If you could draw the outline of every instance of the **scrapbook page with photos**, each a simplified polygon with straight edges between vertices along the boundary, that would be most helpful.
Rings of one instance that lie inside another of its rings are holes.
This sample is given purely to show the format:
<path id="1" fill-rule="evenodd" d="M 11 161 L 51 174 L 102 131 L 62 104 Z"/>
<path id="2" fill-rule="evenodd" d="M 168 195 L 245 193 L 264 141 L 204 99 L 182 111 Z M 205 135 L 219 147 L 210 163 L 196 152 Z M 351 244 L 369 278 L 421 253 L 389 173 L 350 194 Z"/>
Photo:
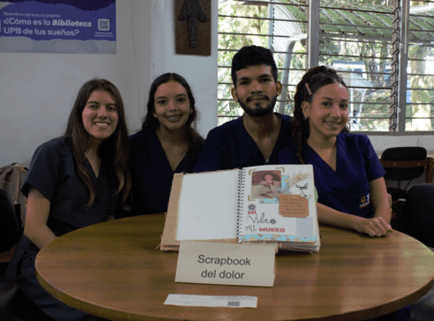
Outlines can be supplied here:
<path id="1" fill-rule="evenodd" d="M 291 249 L 309 251 L 317 251 L 319 247 L 318 227 L 316 211 L 315 192 L 313 180 L 313 171 L 311 165 L 264 165 L 248 168 L 210 172 L 186 174 L 180 173 L 174 175 L 166 220 L 161 240 L 160 249 L 165 251 L 178 250 L 181 241 L 205 241 L 231 243 L 244 242 L 274 242 L 280 249 Z"/>
<path id="2" fill-rule="evenodd" d="M 278 242 L 280 248 L 319 251 L 319 233 L 317 216 L 313 170 L 312 165 L 266 165 L 255 167 L 245 168 L 240 173 L 239 186 L 238 225 L 238 242 Z"/>

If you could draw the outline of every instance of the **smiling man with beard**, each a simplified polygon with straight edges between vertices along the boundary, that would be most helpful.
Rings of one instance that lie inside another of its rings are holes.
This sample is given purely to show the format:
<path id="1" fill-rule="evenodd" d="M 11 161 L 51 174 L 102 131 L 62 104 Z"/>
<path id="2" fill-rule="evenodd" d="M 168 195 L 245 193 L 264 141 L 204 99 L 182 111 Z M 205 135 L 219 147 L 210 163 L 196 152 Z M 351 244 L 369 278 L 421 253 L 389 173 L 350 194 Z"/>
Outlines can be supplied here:
<path id="1" fill-rule="evenodd" d="M 281 92 L 283 86 L 277 79 L 277 69 L 271 50 L 257 46 L 248 46 L 240 49 L 233 57 L 231 74 L 233 83 L 232 94 L 234 100 L 240 104 L 244 111 L 244 115 L 215 128 L 209 132 L 201 153 L 194 169 L 195 172 L 211 171 L 269 164 L 278 164 L 277 153 L 288 144 L 288 136 L 292 128 L 292 119 L 286 115 L 281 115 L 273 111 L 278 96 Z"/>

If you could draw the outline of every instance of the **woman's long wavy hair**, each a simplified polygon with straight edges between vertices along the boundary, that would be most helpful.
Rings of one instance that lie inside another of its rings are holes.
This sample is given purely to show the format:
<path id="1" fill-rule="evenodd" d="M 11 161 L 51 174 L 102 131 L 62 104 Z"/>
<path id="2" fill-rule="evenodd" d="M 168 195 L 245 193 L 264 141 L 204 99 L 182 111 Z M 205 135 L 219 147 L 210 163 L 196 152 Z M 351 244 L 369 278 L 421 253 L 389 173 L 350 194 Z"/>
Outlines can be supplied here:
<path id="1" fill-rule="evenodd" d="M 102 160 L 111 160 L 109 169 L 114 175 L 117 181 L 117 190 L 114 195 L 119 194 L 120 202 L 123 206 L 131 188 L 131 179 L 128 167 L 129 144 L 128 131 L 126 122 L 124 106 L 122 98 L 116 86 L 107 80 L 95 78 L 85 83 L 80 89 L 69 117 L 67 127 L 64 136 L 68 138 L 72 143 L 74 160 L 77 173 L 80 178 L 89 190 L 89 198 L 86 207 L 90 206 L 94 203 L 96 196 L 96 192 L 88 172 L 82 163 L 85 157 L 85 153 L 91 144 L 91 137 L 84 127 L 82 119 L 82 112 L 92 92 L 97 91 L 106 91 L 111 95 L 115 102 L 118 114 L 118 123 L 114 133 L 100 144 L 98 152 Z"/>
<path id="2" fill-rule="evenodd" d="M 160 123 L 156 117 L 154 117 L 155 107 L 154 103 L 155 97 L 155 93 L 160 85 L 173 81 L 178 83 L 186 90 L 192 112 L 189 116 L 185 125 L 187 130 L 187 137 L 189 145 L 189 149 L 188 153 L 193 157 L 188 157 L 192 162 L 197 158 L 199 151 L 197 141 L 202 137 L 195 131 L 196 121 L 198 114 L 195 105 L 195 100 L 191 89 L 187 81 L 180 75 L 176 73 L 165 73 L 156 78 L 151 85 L 149 92 L 147 106 L 147 113 L 143 120 L 141 132 L 155 132 L 160 125 Z M 195 164 L 186 164 L 187 169 L 192 168 Z"/>
<path id="3" fill-rule="evenodd" d="M 306 162 L 302 154 L 303 142 L 306 141 L 310 134 L 309 124 L 309 120 L 304 118 L 304 115 L 302 109 L 302 103 L 305 101 L 310 103 L 317 90 L 326 85 L 334 83 L 340 83 L 348 89 L 345 83 L 340 76 L 338 76 L 335 70 L 324 66 L 311 67 L 305 74 L 297 85 L 294 97 L 294 110 L 293 131 L 292 135 L 297 149 L 296 154 L 301 164 L 305 164 Z M 343 132 L 349 132 L 347 125 L 343 130 Z M 307 88 L 308 86 L 310 90 L 310 94 Z"/>

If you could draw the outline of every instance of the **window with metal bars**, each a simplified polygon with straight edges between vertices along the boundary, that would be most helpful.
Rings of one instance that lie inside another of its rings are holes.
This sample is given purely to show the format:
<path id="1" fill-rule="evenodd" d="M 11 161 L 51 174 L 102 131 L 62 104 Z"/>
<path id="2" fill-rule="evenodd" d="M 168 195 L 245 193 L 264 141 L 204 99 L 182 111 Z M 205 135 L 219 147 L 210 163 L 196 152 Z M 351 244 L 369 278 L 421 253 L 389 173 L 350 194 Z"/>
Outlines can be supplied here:
<path id="1" fill-rule="evenodd" d="M 283 91 L 276 105 L 276 111 L 292 115 L 292 102 L 296 84 L 309 66 L 327 65 L 337 69 L 349 88 L 350 100 L 350 120 L 352 131 L 387 132 L 430 131 L 434 129 L 432 119 L 434 108 L 431 97 L 434 92 L 434 74 L 428 72 L 434 64 L 434 53 L 432 48 L 434 41 L 434 8 L 432 1 L 386 0 L 360 0 L 330 1 L 322 0 L 236 1 L 220 0 L 219 4 L 218 75 L 218 110 L 219 124 L 241 115 L 243 111 L 233 100 L 230 93 L 231 85 L 230 70 L 232 55 L 244 45 L 257 44 L 273 50 L 278 69 L 279 80 L 283 83 Z"/>
<path id="2" fill-rule="evenodd" d="M 403 47 L 401 67 L 402 71 L 402 80 L 406 85 L 406 92 L 402 91 L 400 97 L 402 101 L 406 101 L 399 110 L 399 120 L 398 127 L 402 128 L 406 131 L 430 131 L 434 130 L 434 24 L 434 1 L 404 1 L 403 10 L 405 11 L 402 13 L 404 21 L 408 20 L 409 22 L 403 25 L 403 30 L 404 36 L 402 40 Z"/>
<path id="3" fill-rule="evenodd" d="M 297 81 L 307 68 L 306 61 L 307 22 L 306 17 L 307 4 L 292 2 L 264 1 L 230 1 L 219 0 L 218 64 L 218 125 L 242 115 L 243 111 L 239 105 L 233 101 L 231 94 L 232 81 L 230 75 L 231 61 L 234 54 L 242 47 L 248 45 L 259 45 L 272 49 L 278 69 L 278 77 L 283 85 L 283 90 L 276 104 L 276 109 L 282 113 L 291 114 L 293 92 Z M 294 10 L 287 9 L 294 6 Z"/>

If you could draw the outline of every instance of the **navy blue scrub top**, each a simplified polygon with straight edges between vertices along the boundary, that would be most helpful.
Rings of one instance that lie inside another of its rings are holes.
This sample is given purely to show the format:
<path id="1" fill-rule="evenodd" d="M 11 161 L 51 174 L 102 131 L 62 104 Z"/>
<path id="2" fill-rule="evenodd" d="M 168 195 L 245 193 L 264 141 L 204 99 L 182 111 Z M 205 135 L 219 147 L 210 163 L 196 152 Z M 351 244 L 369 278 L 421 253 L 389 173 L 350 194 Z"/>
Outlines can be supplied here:
<path id="1" fill-rule="evenodd" d="M 130 141 L 130 169 L 132 180 L 132 204 L 133 212 L 128 215 L 133 215 L 159 213 L 166 212 L 168 205 L 172 183 L 174 173 L 192 172 L 193 166 L 195 162 L 194 156 L 189 151 L 173 172 L 163 148 L 154 130 L 146 132 L 140 132 L 131 136 Z M 199 138 L 196 148 L 200 150 L 203 144 L 203 139 Z"/>
<path id="2" fill-rule="evenodd" d="M 98 177 L 96 177 L 92 168 L 87 159 L 83 159 L 83 165 L 88 171 L 96 192 L 95 201 L 89 208 L 85 206 L 89 197 L 89 190 L 76 173 L 72 150 L 72 145 L 67 138 L 61 137 L 49 141 L 37 148 L 34 155 L 21 192 L 27 197 L 30 186 L 34 187 L 51 202 L 48 225 L 53 231 L 58 236 L 75 229 L 107 220 L 109 215 L 114 213 L 118 197 L 113 195 L 116 191 L 116 185 L 113 176 L 108 174 L 106 160 L 102 161 Z"/>
<path id="3" fill-rule="evenodd" d="M 37 148 L 32 159 L 31 164 L 21 191 L 27 198 L 30 187 L 34 187 L 46 198 L 50 201 L 50 211 L 47 224 L 54 234 L 59 236 L 79 228 L 105 221 L 115 212 L 118 196 L 113 194 L 117 191 L 114 177 L 108 171 L 103 159 L 98 177 L 96 177 L 90 163 L 84 158 L 83 165 L 89 172 L 96 194 L 94 203 L 89 207 L 85 207 L 89 197 L 89 191 L 76 172 L 72 151 L 72 145 L 68 138 L 58 137 L 45 143 Z M 26 236 L 22 235 L 7 270 L 6 277 L 16 282 L 18 263 L 25 252 L 34 260 L 39 250 Z"/>
<path id="4" fill-rule="evenodd" d="M 314 171 L 314 179 L 318 194 L 318 202 L 339 211 L 346 213 L 355 215 L 366 218 L 372 218 L 374 214 L 373 208 L 370 202 L 370 189 L 369 182 L 385 175 L 385 172 L 372 145 L 366 135 L 358 134 L 340 133 L 337 137 L 337 148 L 336 171 L 334 171 L 305 141 L 303 145 L 303 155 L 307 164 L 313 165 Z M 301 164 L 296 155 L 296 148 L 293 144 L 283 149 L 279 154 L 279 162 L 282 164 Z"/>
<path id="5" fill-rule="evenodd" d="M 282 119 L 280 132 L 272 153 L 269 159 L 265 160 L 259 148 L 252 138 L 248 133 L 243 124 L 242 117 L 235 119 L 213 129 L 209 132 L 202 150 L 194 168 L 194 172 L 199 172 L 221 170 L 230 169 L 269 164 L 278 164 L 278 154 L 283 147 L 287 146 L 291 138 L 292 126 L 292 118 L 287 115 L 281 115 L 276 113 Z"/>

